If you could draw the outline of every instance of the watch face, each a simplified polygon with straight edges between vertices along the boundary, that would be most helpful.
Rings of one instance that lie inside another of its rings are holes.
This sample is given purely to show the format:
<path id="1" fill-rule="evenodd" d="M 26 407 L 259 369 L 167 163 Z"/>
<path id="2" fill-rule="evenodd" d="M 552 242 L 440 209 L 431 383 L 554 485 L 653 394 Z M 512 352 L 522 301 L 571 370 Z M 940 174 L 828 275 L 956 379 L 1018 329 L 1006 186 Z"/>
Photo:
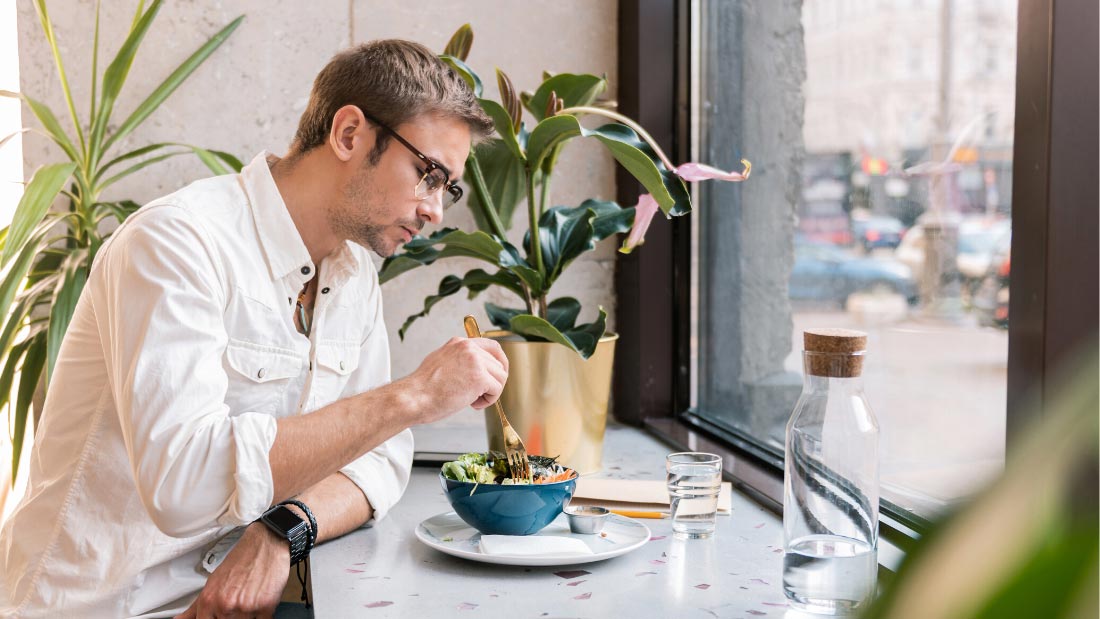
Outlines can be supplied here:
<path id="1" fill-rule="evenodd" d="M 264 515 L 264 520 L 273 525 L 285 533 L 288 533 L 296 527 L 305 524 L 303 520 L 291 510 L 284 506 L 279 507 L 270 511 Z"/>

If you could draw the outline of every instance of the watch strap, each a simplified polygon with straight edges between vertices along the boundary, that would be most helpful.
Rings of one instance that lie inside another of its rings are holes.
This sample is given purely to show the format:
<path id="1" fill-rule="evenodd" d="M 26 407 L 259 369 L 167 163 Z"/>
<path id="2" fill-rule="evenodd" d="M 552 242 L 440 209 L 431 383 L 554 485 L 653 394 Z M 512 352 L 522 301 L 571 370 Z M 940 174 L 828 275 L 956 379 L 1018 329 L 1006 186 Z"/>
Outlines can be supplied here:
<path id="1" fill-rule="evenodd" d="M 292 505 L 300 509 L 307 516 L 309 527 L 309 544 L 306 552 L 307 556 L 316 543 L 317 535 L 317 522 L 312 512 L 306 504 L 301 501 L 294 499 L 289 499 L 279 503 L 278 505 Z"/>

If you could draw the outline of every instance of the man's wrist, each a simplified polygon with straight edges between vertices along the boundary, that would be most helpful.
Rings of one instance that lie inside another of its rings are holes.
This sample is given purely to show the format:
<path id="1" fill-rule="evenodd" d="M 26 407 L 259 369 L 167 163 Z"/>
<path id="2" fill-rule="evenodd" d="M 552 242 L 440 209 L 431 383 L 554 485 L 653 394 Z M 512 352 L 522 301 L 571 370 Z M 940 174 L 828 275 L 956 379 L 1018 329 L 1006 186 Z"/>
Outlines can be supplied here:
<path id="1" fill-rule="evenodd" d="M 268 552 L 272 552 L 281 558 L 285 558 L 289 566 L 290 558 L 290 548 L 289 541 L 277 534 L 261 521 L 256 521 L 247 526 L 244 534 L 241 538 L 250 538 L 254 541 L 259 544 Z"/>
<path id="2" fill-rule="evenodd" d="M 380 410 L 391 416 L 397 433 L 411 426 L 420 424 L 426 416 L 428 398 L 422 389 L 413 384 L 409 376 L 365 394 L 382 395 L 384 400 Z"/>

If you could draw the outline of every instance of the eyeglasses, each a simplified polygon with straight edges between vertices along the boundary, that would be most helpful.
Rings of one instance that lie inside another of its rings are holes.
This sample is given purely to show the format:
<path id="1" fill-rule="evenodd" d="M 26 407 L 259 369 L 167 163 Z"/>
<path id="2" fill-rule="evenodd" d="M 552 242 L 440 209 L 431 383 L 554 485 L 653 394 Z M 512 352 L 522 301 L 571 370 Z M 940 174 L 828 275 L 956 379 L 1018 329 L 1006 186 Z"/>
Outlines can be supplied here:
<path id="1" fill-rule="evenodd" d="M 360 108 L 365 118 L 376 124 L 395 138 L 405 147 L 424 163 L 425 167 L 420 169 L 422 174 L 414 189 L 414 195 L 419 200 L 426 199 L 444 187 L 448 193 L 444 196 L 442 208 L 446 209 L 458 202 L 463 197 L 463 191 L 456 181 L 449 181 L 450 171 L 443 165 L 425 155 L 395 131 Z"/>

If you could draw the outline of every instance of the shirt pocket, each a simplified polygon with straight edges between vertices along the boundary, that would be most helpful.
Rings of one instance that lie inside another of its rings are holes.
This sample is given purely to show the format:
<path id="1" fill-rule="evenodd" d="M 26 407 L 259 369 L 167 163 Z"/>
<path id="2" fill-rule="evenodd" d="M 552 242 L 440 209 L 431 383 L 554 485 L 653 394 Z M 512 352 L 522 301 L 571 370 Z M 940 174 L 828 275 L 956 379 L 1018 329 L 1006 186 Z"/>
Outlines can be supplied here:
<path id="1" fill-rule="evenodd" d="M 234 416 L 243 412 L 262 412 L 275 414 L 277 405 L 292 382 L 301 376 L 303 361 L 295 351 L 231 339 L 226 349 L 225 358 L 229 380 L 226 402 Z"/>
<path id="2" fill-rule="evenodd" d="M 360 356 L 359 343 L 354 340 L 326 340 L 319 343 L 317 347 L 317 368 L 314 376 L 317 405 L 324 406 L 339 399 L 350 379 L 350 375 L 358 369 Z"/>

